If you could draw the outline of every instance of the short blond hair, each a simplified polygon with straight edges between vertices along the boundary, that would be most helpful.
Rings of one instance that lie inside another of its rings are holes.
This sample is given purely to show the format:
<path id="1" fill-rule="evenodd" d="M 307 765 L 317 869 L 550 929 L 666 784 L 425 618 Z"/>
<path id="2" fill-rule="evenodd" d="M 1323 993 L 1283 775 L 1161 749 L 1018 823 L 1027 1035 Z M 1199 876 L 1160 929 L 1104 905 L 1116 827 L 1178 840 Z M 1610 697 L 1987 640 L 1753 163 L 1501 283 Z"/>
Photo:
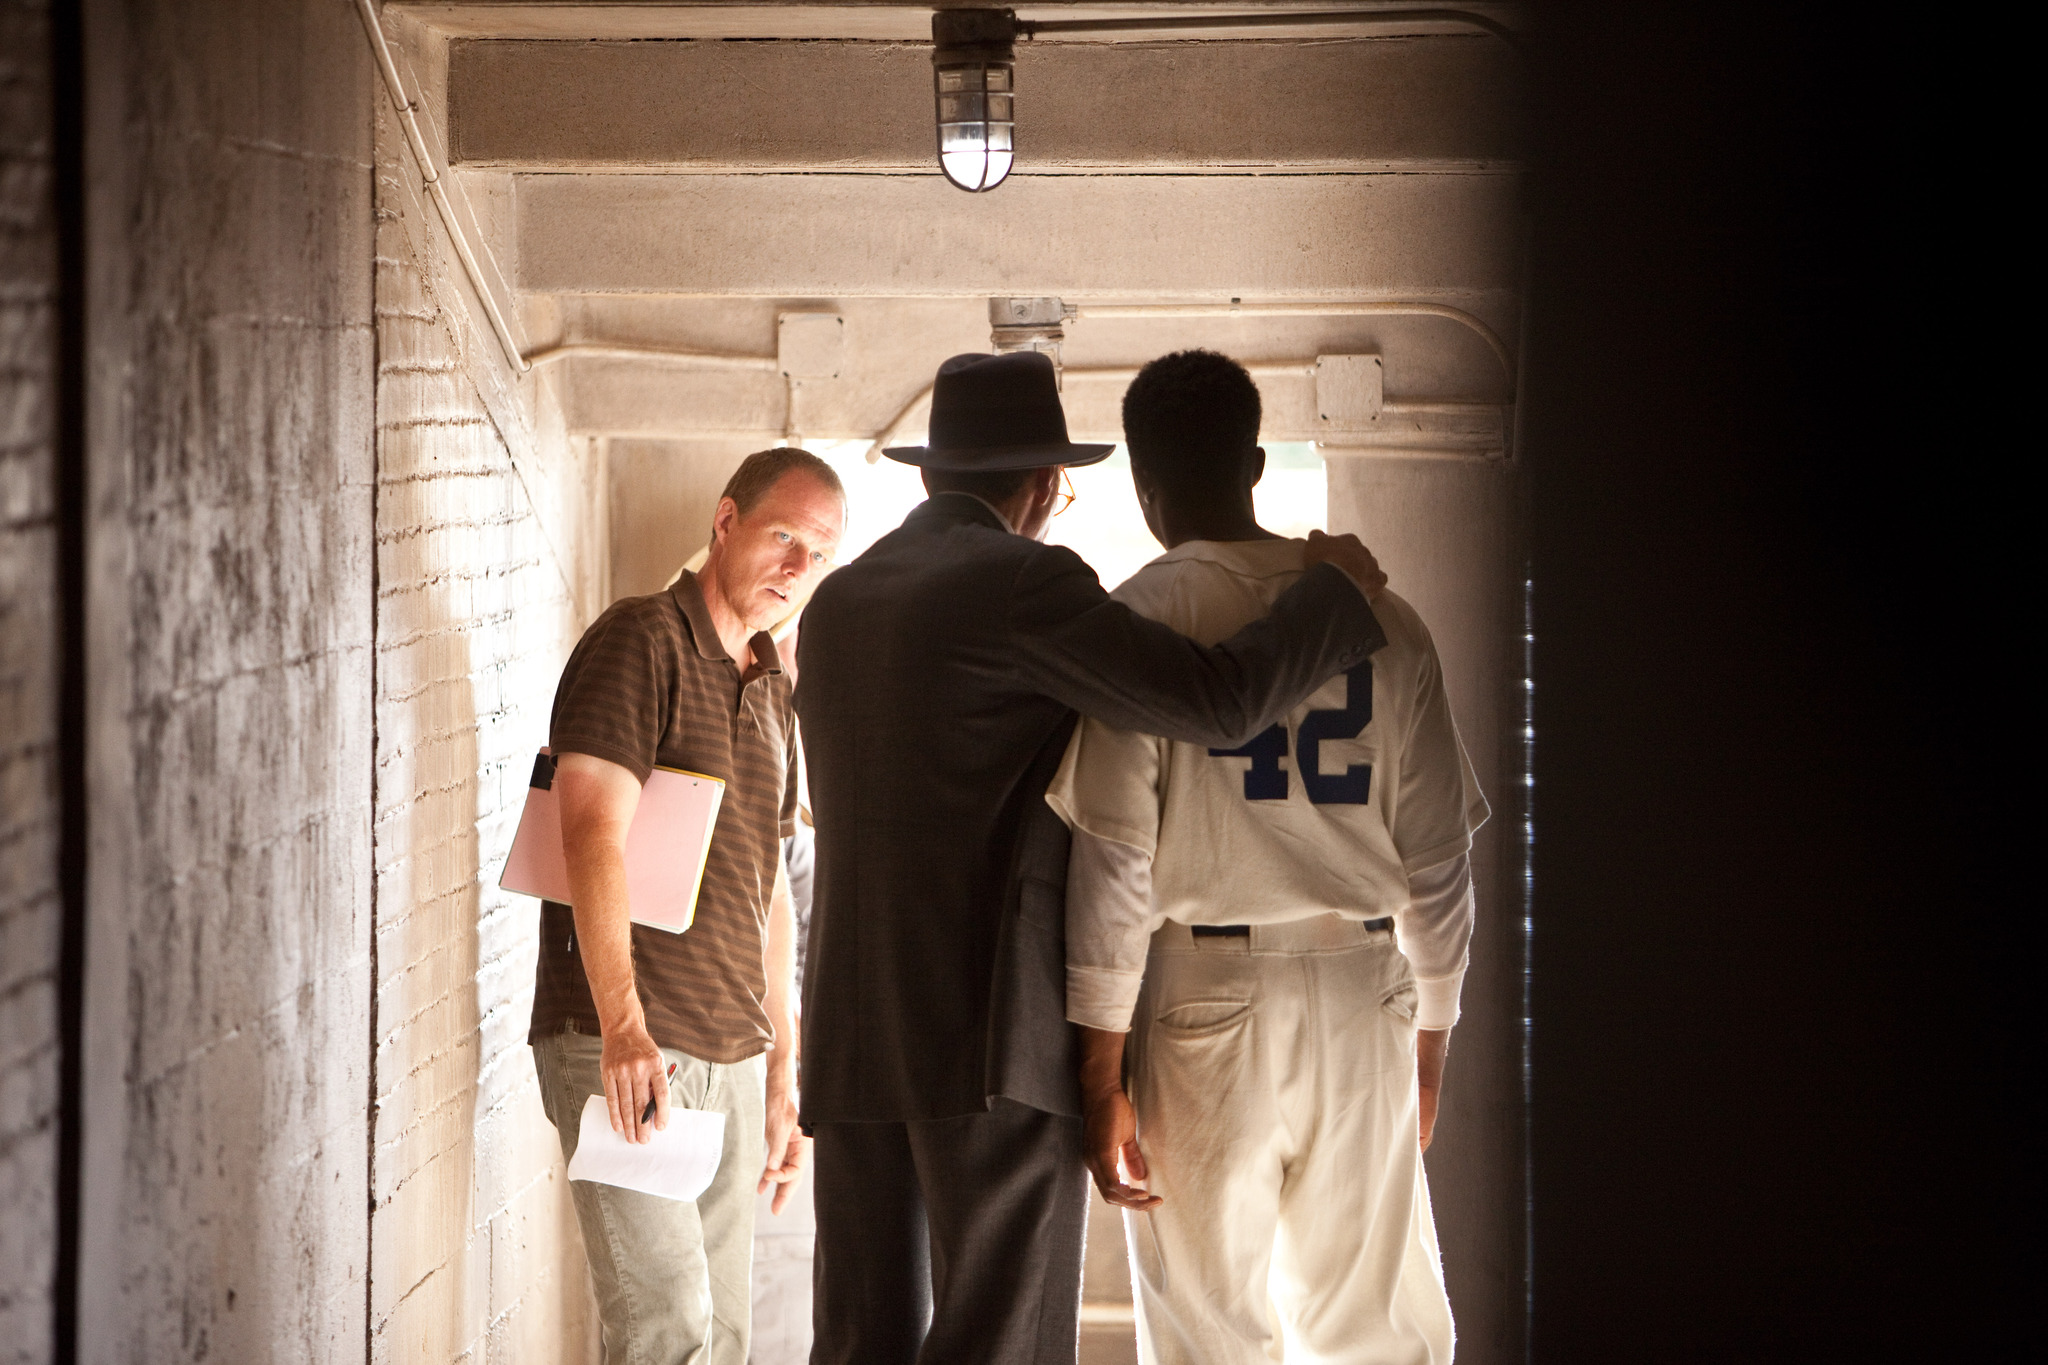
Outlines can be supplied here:
<path id="1" fill-rule="evenodd" d="M 834 469 L 820 457 L 796 447 L 777 447 L 756 452 L 747 456 L 731 475 L 720 499 L 731 498 L 741 516 L 747 515 L 785 475 L 798 472 L 809 474 L 830 489 L 844 505 L 847 500 L 842 481 Z"/>

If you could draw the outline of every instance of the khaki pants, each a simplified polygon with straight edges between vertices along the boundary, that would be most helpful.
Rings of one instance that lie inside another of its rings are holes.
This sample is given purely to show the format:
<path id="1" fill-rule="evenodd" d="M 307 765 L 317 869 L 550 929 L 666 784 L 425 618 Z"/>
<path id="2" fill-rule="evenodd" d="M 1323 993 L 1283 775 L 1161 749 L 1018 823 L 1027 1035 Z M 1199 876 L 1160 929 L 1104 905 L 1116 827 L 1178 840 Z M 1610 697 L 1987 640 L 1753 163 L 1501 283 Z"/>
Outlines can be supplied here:
<path id="1" fill-rule="evenodd" d="M 1155 935 L 1133 1029 L 1130 1086 L 1152 1190 L 1165 1200 L 1155 1212 L 1125 1214 L 1135 1280 L 1141 1359 L 1151 1365 L 1298 1365 L 1444 1365 L 1452 1356 L 1453 1334 L 1417 1139 L 1413 976 L 1390 931 L 1372 932 L 1332 916 L 1254 929 L 1250 937 L 1197 937 L 1172 922 Z"/>
<path id="2" fill-rule="evenodd" d="M 765 1163 L 765 1062 L 760 1056 L 730 1066 L 708 1063 L 672 1049 L 662 1051 L 678 1068 L 670 1084 L 672 1105 L 725 1114 L 724 1154 L 711 1184 L 695 1201 L 676 1201 L 594 1182 L 574 1181 L 570 1187 L 597 1295 L 607 1365 L 745 1365 L 749 1355 L 755 1191 Z M 557 1129 L 565 1157 L 573 1157 L 586 1097 L 602 1093 L 600 1038 L 572 1031 L 542 1041 L 534 1049 L 544 1108 Z"/>

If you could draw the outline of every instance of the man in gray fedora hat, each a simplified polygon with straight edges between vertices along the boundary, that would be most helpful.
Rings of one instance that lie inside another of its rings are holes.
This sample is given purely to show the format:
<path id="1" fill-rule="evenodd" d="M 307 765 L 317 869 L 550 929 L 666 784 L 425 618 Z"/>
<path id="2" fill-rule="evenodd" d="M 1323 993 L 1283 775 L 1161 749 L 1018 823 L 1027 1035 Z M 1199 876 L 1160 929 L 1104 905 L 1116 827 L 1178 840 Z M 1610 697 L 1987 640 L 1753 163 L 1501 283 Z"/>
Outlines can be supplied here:
<path id="1" fill-rule="evenodd" d="M 801 634 L 798 694 L 817 829 L 816 880 L 802 1019 L 802 1123 L 814 1136 L 817 1223 L 814 1363 L 821 1365 L 1074 1365 L 1087 1189 L 1074 1029 L 1065 1020 L 1064 896 L 1068 830 L 1043 799 L 1079 712 L 1119 728 L 1235 748 L 1385 642 L 1367 601 L 1386 581 L 1356 538 L 1311 535 L 1304 573 L 1261 621 L 1209 648 L 1114 603 L 1078 555 L 1039 542 L 1061 496 L 1062 467 L 1099 462 L 1113 447 L 1070 443 L 1050 360 L 1023 353 L 953 356 L 937 372 L 928 445 L 884 452 L 922 469 L 929 500 L 817 590 Z"/>

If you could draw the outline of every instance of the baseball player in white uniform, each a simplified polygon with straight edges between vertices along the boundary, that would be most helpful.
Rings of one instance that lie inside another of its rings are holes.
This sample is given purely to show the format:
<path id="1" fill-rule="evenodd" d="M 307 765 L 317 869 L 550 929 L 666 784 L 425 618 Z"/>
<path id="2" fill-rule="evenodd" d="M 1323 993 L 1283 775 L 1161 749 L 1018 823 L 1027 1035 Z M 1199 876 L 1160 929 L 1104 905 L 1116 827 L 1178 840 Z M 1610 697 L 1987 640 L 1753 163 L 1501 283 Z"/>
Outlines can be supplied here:
<path id="1" fill-rule="evenodd" d="M 1068 1018 L 1083 1028 L 1088 1163 L 1104 1198 L 1124 1207 L 1137 1301 L 1140 1360 L 1161 1365 L 1269 1365 L 1276 1360 L 1354 1365 L 1439 1365 L 1452 1359 L 1453 1335 L 1423 1169 L 1474 916 L 1468 850 L 1488 810 L 1454 725 L 1431 637 L 1412 607 L 1388 591 L 1373 602 L 1389 644 L 1241 748 L 1221 752 L 1081 721 L 1047 798 L 1074 831 L 1067 900 Z M 1166 551 L 1118 588 L 1116 598 L 1202 642 L 1221 640 L 1255 618 L 1301 571 L 1301 542 L 1271 535 L 1255 522 L 1251 491 L 1263 470 L 1257 389 L 1240 365 L 1199 350 L 1160 358 L 1139 373 L 1123 403 L 1139 503 Z"/>

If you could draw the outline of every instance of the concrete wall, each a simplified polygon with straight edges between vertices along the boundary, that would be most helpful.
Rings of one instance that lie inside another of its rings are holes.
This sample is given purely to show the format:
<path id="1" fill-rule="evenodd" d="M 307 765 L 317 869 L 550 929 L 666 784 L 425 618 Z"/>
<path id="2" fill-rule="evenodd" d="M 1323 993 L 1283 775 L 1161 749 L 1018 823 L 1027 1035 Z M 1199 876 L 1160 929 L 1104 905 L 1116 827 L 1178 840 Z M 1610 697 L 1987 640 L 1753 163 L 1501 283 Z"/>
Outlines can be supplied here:
<path id="1" fill-rule="evenodd" d="M 553 1134 L 540 1111 L 524 1038 L 535 909 L 490 890 L 563 654 L 605 595 L 603 458 L 565 428 L 546 380 L 515 381 L 477 315 L 391 118 L 358 11 L 346 0 L 192 6 L 105 1 L 88 12 L 88 778 L 91 797 L 80 1358 L 92 1361 L 594 1359 L 592 1316 Z M 38 6 L 0 10 L 8 138 L 0 204 L 0 598 L 5 960 L 0 1105 L 0 1329 L 7 1359 L 48 1354 L 54 1084 L 51 700 L 48 145 Z"/>
<path id="2" fill-rule="evenodd" d="M 1330 482 L 1330 528 L 1357 533 L 1372 547 L 1396 591 L 1413 604 L 1433 632 L 1458 726 L 1494 814 L 1476 838 L 1473 859 L 1478 911 L 1460 1023 L 1454 1033 L 1439 1121 L 1427 1163 L 1446 1277 L 1458 1328 L 1458 1359 L 1466 1365 L 1505 1365 L 1525 1359 L 1524 1234 L 1525 1191 L 1522 1062 L 1523 907 L 1518 832 L 1523 809 L 1519 761 L 1519 567 L 1515 471 L 1511 464 L 1430 453 L 1352 452 L 1326 448 Z"/>
<path id="3" fill-rule="evenodd" d="M 625 292 L 837 296 L 1058 295 L 1071 298 L 1224 299 L 1455 298 L 1518 286 L 1517 178 L 1509 172 L 1465 174 L 1016 176 L 991 195 L 964 195 L 934 175 L 520 175 L 518 181 L 519 287 L 538 292 Z M 1187 250 L 1187 238 L 1199 227 L 1201 248 Z"/>
<path id="4" fill-rule="evenodd" d="M 610 542 L 611 586 L 615 598 L 659 591 L 688 557 L 709 543 L 711 517 L 727 480 L 747 454 L 780 442 L 765 438 L 755 443 L 613 440 L 606 442 L 610 493 Z"/>
<path id="5" fill-rule="evenodd" d="M 89 609 L 91 864 L 85 1087 L 81 1351 L 86 1360 L 361 1360 L 366 1263 L 369 958 L 372 404 L 370 64 L 359 20 L 346 0 L 227 0 L 208 5 L 93 3 L 86 14 L 91 271 Z"/>
<path id="6" fill-rule="evenodd" d="M 0 1360 L 26 1362 L 46 1359 L 52 1343 L 50 1290 L 56 1225 L 57 1123 L 57 969 L 61 908 L 57 895 L 57 629 L 53 509 L 55 278 L 48 13 L 46 5 L 27 0 L 0 3 Z"/>
<path id="7" fill-rule="evenodd" d="M 377 117 L 377 467 L 375 1095 L 371 1163 L 370 1359 L 392 1361 L 596 1359 L 594 1314 L 555 1134 L 542 1112 L 527 1037 L 538 922 L 536 903 L 498 891 L 494 879 L 516 825 L 534 750 L 544 743 L 554 681 L 571 645 L 606 600 L 601 546 L 608 491 L 590 443 L 569 438 L 547 380 L 516 381 L 504 354 L 464 301 L 465 282 L 387 103 Z"/>

